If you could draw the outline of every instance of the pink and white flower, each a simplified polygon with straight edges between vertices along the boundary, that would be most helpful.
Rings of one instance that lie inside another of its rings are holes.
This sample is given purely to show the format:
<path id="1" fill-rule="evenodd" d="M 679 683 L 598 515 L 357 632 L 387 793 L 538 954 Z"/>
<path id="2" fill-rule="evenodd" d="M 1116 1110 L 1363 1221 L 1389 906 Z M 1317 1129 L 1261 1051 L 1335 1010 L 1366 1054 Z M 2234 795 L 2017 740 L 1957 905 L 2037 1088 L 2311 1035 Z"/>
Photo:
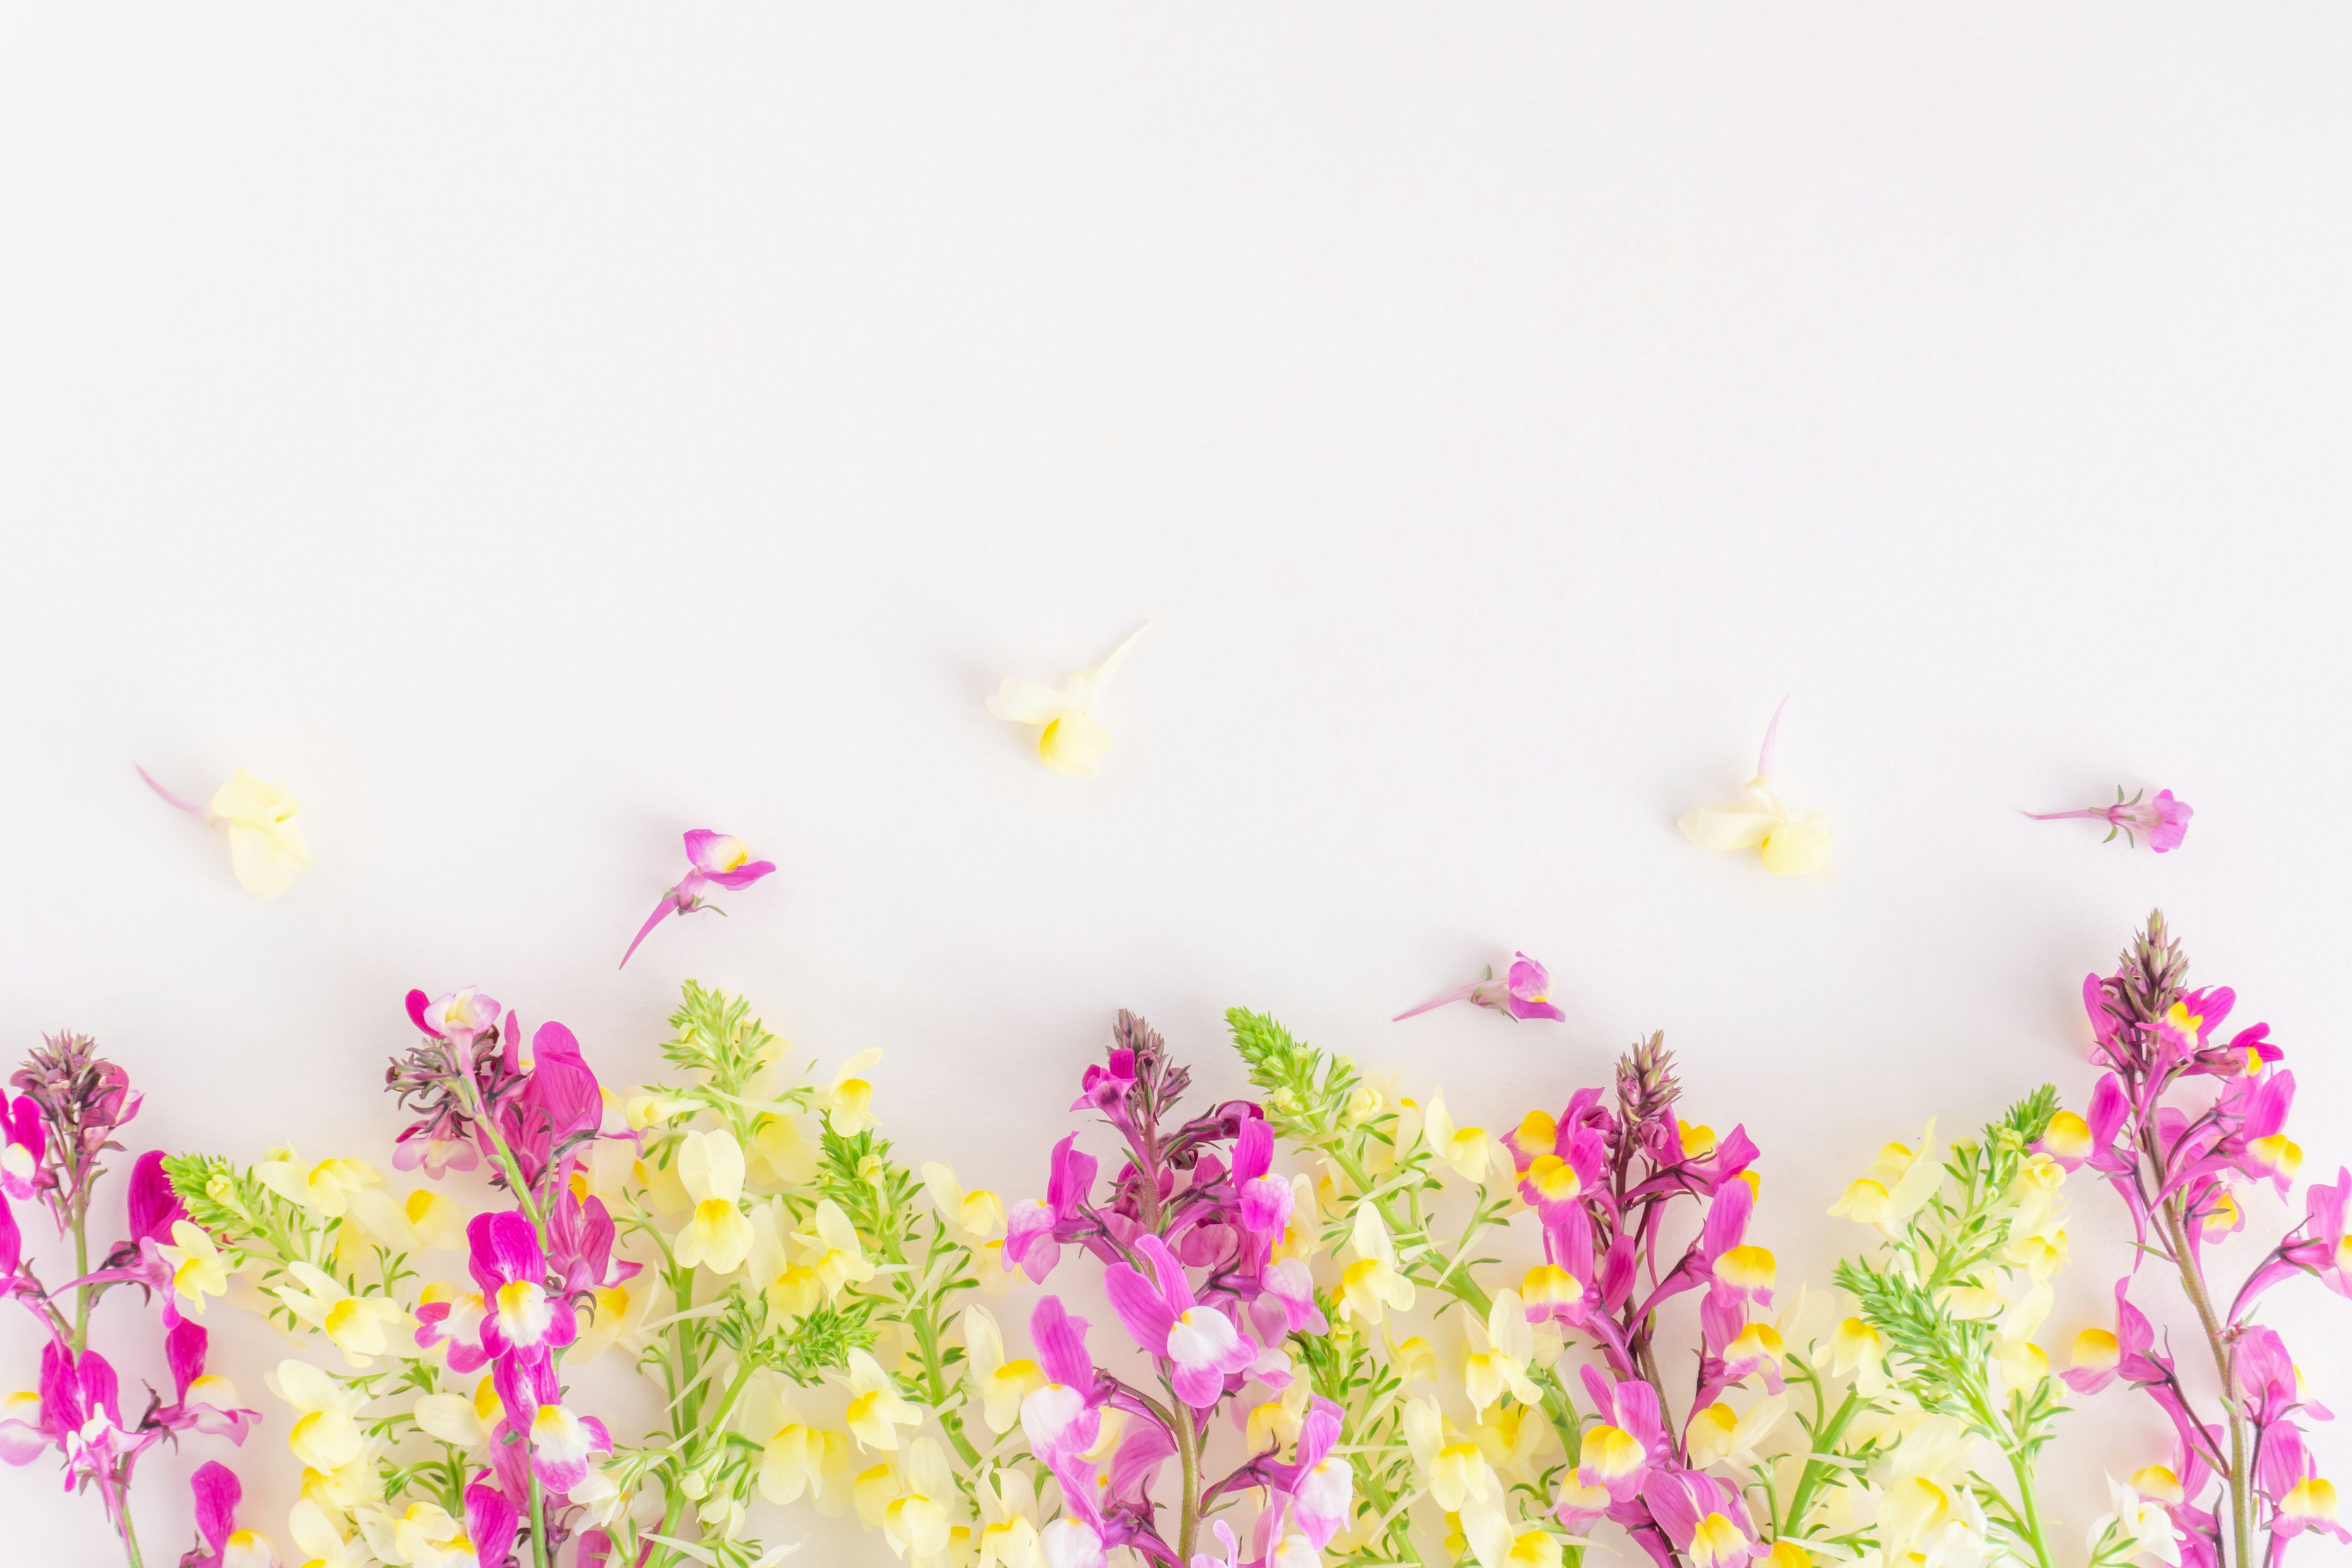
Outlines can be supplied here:
<path id="1" fill-rule="evenodd" d="M 747 888 L 777 869 L 772 861 L 752 861 L 750 849 L 741 839 L 708 829 L 695 829 L 683 836 L 689 864 L 689 870 L 666 892 L 624 953 L 622 967 L 656 926 L 671 914 L 683 915 L 707 908 L 723 915 L 702 896 L 711 887 L 735 890 Z"/>
<path id="2" fill-rule="evenodd" d="M 1490 964 L 1482 979 L 1449 989 L 1399 1015 L 1391 1021 L 1401 1021 L 1453 1003 L 1465 1001 L 1497 1011 L 1517 1022 L 1532 1019 L 1563 1020 L 1566 1014 L 1549 1000 L 1551 983 L 1547 967 L 1522 952 L 1517 952 L 1504 977 L 1498 982 Z"/>
<path id="3" fill-rule="evenodd" d="M 1222 1309 L 1197 1300 L 1184 1270 L 1158 1236 L 1139 1237 L 1134 1247 L 1150 1266 L 1156 1283 L 1123 1261 L 1106 1269 L 1106 1287 L 1124 1326 L 1146 1352 L 1172 1363 L 1171 1386 L 1179 1398 L 1194 1408 L 1212 1407 L 1223 1394 L 1227 1376 L 1247 1371 L 1258 1359 L 1259 1348 Z"/>

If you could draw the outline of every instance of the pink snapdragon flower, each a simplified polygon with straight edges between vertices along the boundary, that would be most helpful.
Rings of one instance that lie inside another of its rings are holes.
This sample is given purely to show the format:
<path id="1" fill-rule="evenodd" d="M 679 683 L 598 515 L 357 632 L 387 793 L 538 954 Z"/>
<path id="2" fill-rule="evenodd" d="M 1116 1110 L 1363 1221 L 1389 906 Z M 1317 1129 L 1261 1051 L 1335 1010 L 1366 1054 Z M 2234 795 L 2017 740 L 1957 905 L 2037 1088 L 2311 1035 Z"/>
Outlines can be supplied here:
<path id="1" fill-rule="evenodd" d="M 166 1336 L 165 1350 L 176 1395 L 174 1404 L 155 1412 L 155 1423 L 173 1432 L 192 1430 L 206 1436 L 226 1436 L 240 1446 L 261 1415 L 256 1410 L 236 1405 L 237 1391 L 226 1378 L 205 1373 L 209 1335 L 199 1324 L 184 1320 Z"/>
<path id="2" fill-rule="evenodd" d="M 236 1515 L 242 1500 L 242 1487 L 235 1473 L 217 1462 L 207 1462 L 191 1477 L 197 1530 L 209 1552 L 191 1552 L 182 1559 L 182 1568 L 278 1568 L 279 1561 L 267 1537 L 258 1531 L 236 1528 Z"/>
<path id="3" fill-rule="evenodd" d="M 54 1176 L 45 1176 L 44 1168 L 47 1142 L 39 1106 L 29 1093 L 12 1098 L 0 1088 L 0 1193 L 19 1201 L 31 1200 L 41 1187 L 54 1183 Z"/>
<path id="4" fill-rule="evenodd" d="M 1251 1369 L 1261 1350 L 1223 1311 L 1197 1300 L 1182 1267 L 1157 1235 L 1139 1237 L 1135 1248 L 1151 1267 L 1153 1279 L 1122 1261 L 1106 1269 L 1106 1287 L 1122 1322 L 1142 1349 L 1172 1363 L 1174 1391 L 1185 1404 L 1197 1409 L 1212 1407 L 1224 1394 L 1226 1377 Z"/>
<path id="5" fill-rule="evenodd" d="M 520 1213 L 502 1211 L 478 1215 L 467 1226 L 470 1272 L 482 1292 L 484 1313 L 479 1331 L 482 1351 L 494 1360 L 519 1355 L 536 1361 L 572 1343 L 578 1335 L 577 1315 L 569 1300 L 547 1291 L 548 1262 L 530 1221 Z"/>
<path id="6" fill-rule="evenodd" d="M 750 849 L 740 839 L 708 829 L 693 829 L 683 836 L 690 867 L 686 875 L 667 892 L 631 942 L 620 963 L 624 967 L 639 944 L 661 921 L 672 914 L 684 915 L 706 908 L 723 914 L 701 896 L 712 886 L 733 890 L 747 888 L 777 869 L 772 861 L 751 861 Z"/>
<path id="7" fill-rule="evenodd" d="M 2116 805 L 2045 814 L 2025 813 L 2032 820 L 2085 818 L 2107 821 L 2111 829 L 2105 842 L 2122 833 L 2129 846 L 2137 847 L 2137 835 L 2146 835 L 2152 849 L 2160 854 L 2178 847 L 2185 837 L 2193 811 L 2189 805 L 2176 799 L 2169 790 L 2161 790 L 2152 801 L 2142 802 L 2140 791 L 2126 800 L 2119 784 Z"/>
<path id="8" fill-rule="evenodd" d="M 1397 1016 L 1392 1021 L 1400 1021 L 1462 1000 L 1498 1011 L 1516 1021 L 1533 1019 L 1564 1020 L 1566 1015 L 1549 1001 L 1550 977 L 1545 965 L 1518 952 L 1502 981 L 1496 981 L 1490 964 L 1483 979 L 1447 990 Z"/>

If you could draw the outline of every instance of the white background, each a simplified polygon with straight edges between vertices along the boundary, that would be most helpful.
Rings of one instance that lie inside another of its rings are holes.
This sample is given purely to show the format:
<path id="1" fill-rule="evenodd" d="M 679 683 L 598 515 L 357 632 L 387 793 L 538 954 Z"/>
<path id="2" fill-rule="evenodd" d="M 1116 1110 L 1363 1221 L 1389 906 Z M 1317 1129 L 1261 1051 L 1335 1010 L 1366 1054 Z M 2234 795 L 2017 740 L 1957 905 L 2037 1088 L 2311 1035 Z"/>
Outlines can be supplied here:
<path id="1" fill-rule="evenodd" d="M 2087 1094 L 2076 988 L 2157 902 L 2289 1049 L 2314 1173 L 2352 1156 L 2344 1037 L 2347 301 L 2347 18 L 2326 9 L 2078 6 L 2021 8 L 1101 7 L 613 10 L 14 7 L 0 22 L 1 1032 L 11 1054 L 64 1025 L 94 1034 L 152 1092 L 133 1145 L 382 1154 L 399 1121 L 376 1087 L 408 987 L 467 984 L 575 1027 L 609 1081 L 645 1074 L 682 976 L 750 992 L 772 1024 L 828 1061 L 881 1046 L 880 1110 L 903 1148 L 1019 1196 L 1116 1006 L 1143 1009 L 1220 1092 L 1238 1088 L 1219 1014 L 1247 1003 L 1502 1124 L 1596 1078 L 1637 1032 L 1666 1028 L 1700 1119 L 1747 1123 L 1764 1146 L 1764 1234 L 1793 1282 L 1864 1238 L 1821 1211 L 1885 1138 L 1979 1121 L 2038 1081 Z M 1840 827 L 1836 870 L 1800 882 L 1685 844 L 1675 814 L 1729 798 L 1784 692 L 1783 783 Z M 318 868 L 272 904 L 238 891 L 219 843 L 141 788 L 133 760 L 198 793 L 243 763 L 299 795 Z M 981 703 L 1005 673 L 1056 679 L 1153 617 L 1102 714 L 1118 744 L 1094 782 L 1048 774 Z M 782 870 L 614 965 L 698 825 L 741 833 Z M 2077 1419 L 2057 1464 L 2068 1534 L 2105 1505 L 2096 1476 L 2161 1457 L 2154 1411 L 2118 1391 Z M 1519 945 L 1554 966 L 1570 1021 L 1517 1027 L 1472 1009 L 1384 1020 Z M 2016 813 L 2097 802 L 2116 785 L 2174 788 L 2199 811 L 2185 848 L 2163 858 Z M 57 1498 L 47 1468 L 2 1479 L 16 1562 L 108 1562 L 94 1500 Z M 2126 1258 L 2106 1195 L 2082 1183 L 2075 1266 L 2048 1343 L 2091 1321 Z M 2346 1304 L 2302 1284 L 2288 1322 L 2315 1387 L 2347 1394 Z M 144 1471 L 151 1563 L 186 1545 L 181 1476 L 218 1443 Z M 290 1489 L 276 1408 L 242 1460 L 274 1531 Z M 29 1384 L 35 1342 L 9 1320 L 0 1384 Z M 229 1350 L 254 1403 L 268 1344 Z"/>

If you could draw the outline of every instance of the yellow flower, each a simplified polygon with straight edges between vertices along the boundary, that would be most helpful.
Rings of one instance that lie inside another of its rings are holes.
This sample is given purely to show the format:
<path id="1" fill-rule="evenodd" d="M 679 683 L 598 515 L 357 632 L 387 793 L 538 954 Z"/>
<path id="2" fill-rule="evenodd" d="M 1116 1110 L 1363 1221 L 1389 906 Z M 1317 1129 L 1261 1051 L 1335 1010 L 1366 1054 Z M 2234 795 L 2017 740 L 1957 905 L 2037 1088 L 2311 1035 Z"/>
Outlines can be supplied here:
<path id="1" fill-rule="evenodd" d="M 1486 1348 L 1465 1357 L 1462 1384 L 1475 1414 L 1482 1415 L 1507 1390 L 1524 1405 L 1538 1405 L 1541 1396 L 1526 1372 L 1535 1354 L 1534 1336 L 1517 1293 L 1506 1289 L 1494 1295 L 1482 1333 Z"/>
<path id="2" fill-rule="evenodd" d="M 966 1306 L 961 1318 L 966 1350 L 967 1374 L 974 1394 L 980 1399 L 985 1423 L 992 1433 L 1001 1436 L 1019 1422 L 1020 1403 L 1030 1394 L 1045 1385 L 1046 1378 L 1038 1362 L 1026 1358 L 1007 1360 L 1001 1331 L 992 1314 L 977 1304 Z"/>
<path id="3" fill-rule="evenodd" d="M 1415 1288 L 1399 1270 L 1393 1243 L 1373 1204 L 1366 1202 L 1359 1208 L 1350 1243 L 1358 1258 L 1345 1266 L 1341 1273 L 1339 1310 L 1343 1318 L 1358 1318 L 1369 1324 L 1381 1322 L 1384 1310 L 1411 1310 L 1415 1299 Z"/>
<path id="4" fill-rule="evenodd" d="M 844 1419 L 863 1447 L 886 1451 L 896 1450 L 899 1445 L 896 1426 L 919 1427 L 924 1416 L 898 1393 L 894 1384 L 867 1351 L 855 1350 L 849 1352 L 846 1379 L 851 1394 Z"/>
<path id="5" fill-rule="evenodd" d="M 363 1185 L 349 1194 L 347 1209 L 371 1238 L 383 1247 L 403 1253 L 429 1249 L 455 1250 L 467 1246 L 466 1227 L 471 1216 L 463 1205 L 426 1186 L 415 1189 L 404 1200 L 395 1200 L 387 1189 Z"/>
<path id="6" fill-rule="evenodd" d="M 1039 759 L 1055 772 L 1079 776 L 1095 774 L 1111 742 L 1108 733 L 1092 715 L 1092 709 L 1107 689 L 1128 652 L 1149 627 L 1149 623 L 1126 638 L 1091 674 L 1072 674 L 1060 690 L 1026 679 L 1008 677 L 986 703 L 991 714 L 1012 722 L 1042 727 L 1038 743 Z"/>
<path id="7" fill-rule="evenodd" d="M 824 1511 L 837 1513 L 846 1509 L 849 1489 L 847 1436 L 810 1424 L 797 1411 L 782 1379 L 764 1373 L 753 1384 L 739 1425 L 744 1435 L 762 1447 L 757 1483 L 761 1496 L 771 1502 L 787 1506 L 806 1494 Z"/>
<path id="8" fill-rule="evenodd" d="M 352 1195 L 365 1188 L 384 1186 L 384 1177 L 363 1161 L 331 1158 L 305 1167 L 290 1149 L 282 1147 L 270 1151 L 264 1162 L 254 1167 L 254 1177 L 268 1189 L 298 1205 L 330 1217 L 341 1217 L 348 1210 Z"/>
<path id="9" fill-rule="evenodd" d="M 1436 1162 L 1450 1167 L 1464 1180 L 1482 1184 L 1493 1158 L 1493 1145 L 1484 1129 L 1473 1126 L 1455 1127 L 1440 1092 L 1433 1092 L 1424 1113 L 1423 1137 Z"/>
<path id="10" fill-rule="evenodd" d="M 287 1265 L 287 1274 L 292 1283 L 278 1286 L 273 1292 L 297 1318 L 325 1332 L 353 1368 L 366 1368 L 388 1349 L 387 1331 L 409 1325 L 409 1315 L 389 1299 L 356 1297 L 331 1276 L 307 1262 L 298 1260 Z"/>
<path id="11" fill-rule="evenodd" d="M 874 1123 L 870 1110 L 873 1095 L 872 1085 L 862 1075 L 880 1061 L 883 1053 L 877 1048 L 858 1053 L 844 1063 L 822 1100 L 831 1130 L 842 1138 L 853 1138 Z"/>
<path id="12" fill-rule="evenodd" d="M 1769 1436 L 1787 1413 L 1789 1399 L 1785 1394 L 1758 1398 L 1745 1414 L 1737 1412 L 1720 1399 L 1693 1415 L 1685 1438 L 1692 1467 L 1701 1469 L 1725 1461 L 1739 1465 L 1753 1458 L 1756 1447 Z"/>
<path id="13" fill-rule="evenodd" d="M 345 1389 L 320 1369 L 289 1358 L 266 1378 L 273 1392 L 298 1413 L 289 1433 L 289 1446 L 295 1458 L 311 1469 L 331 1473 L 360 1456 L 362 1446 L 361 1429 L 354 1416 L 363 1398 Z"/>
<path id="14" fill-rule="evenodd" d="M 209 801 L 208 820 L 227 836 L 233 871 L 242 888 L 257 898 L 275 898 L 287 890 L 295 877 L 313 864 L 305 836 L 294 820 L 299 805 L 282 786 L 256 779 L 240 766 Z"/>
<path id="15" fill-rule="evenodd" d="M 830 1198 L 821 1200 L 814 1213 L 814 1231 L 796 1234 L 795 1238 L 803 1247 L 800 1264 L 810 1271 L 829 1298 L 836 1297 L 848 1283 L 863 1283 L 875 1276 L 877 1267 L 863 1254 L 861 1239 L 845 1212 Z"/>
<path id="16" fill-rule="evenodd" d="M 1848 1186 L 1839 1202 L 1828 1211 L 1833 1216 L 1849 1217 L 1889 1232 L 1907 1222 L 1942 1184 L 1943 1169 L 1932 1158 L 1935 1121 L 1928 1121 L 1916 1151 L 1895 1142 L 1884 1145 L 1874 1165 Z"/>
<path id="17" fill-rule="evenodd" d="M 1403 1425 L 1410 1452 L 1443 1510 L 1458 1515 L 1466 1504 L 1495 1505 L 1502 1497 L 1502 1487 L 1477 1445 L 1449 1430 L 1433 1402 L 1417 1398 L 1406 1403 Z"/>
<path id="18" fill-rule="evenodd" d="M 924 1184 L 941 1218 L 962 1232 L 970 1241 L 977 1243 L 1003 1236 L 1007 1217 L 1003 1204 L 996 1194 L 984 1190 L 965 1191 L 958 1182 L 951 1168 L 940 1162 L 927 1162 L 920 1167 Z"/>
<path id="19" fill-rule="evenodd" d="M 766 1187 L 798 1187 L 809 1184 L 815 1176 L 821 1151 L 795 1117 L 786 1114 L 764 1114 L 755 1125 L 749 1160 L 752 1177 Z"/>
<path id="20" fill-rule="evenodd" d="M 1709 849 L 1758 849 L 1767 870 L 1775 874 L 1809 873 L 1827 865 L 1834 843 L 1830 819 L 1819 813 L 1788 806 L 1771 781 L 1778 726 L 1786 699 L 1769 727 L 1755 777 L 1743 788 L 1741 800 L 1727 806 L 1687 812 L 1677 820 L 1680 829 L 1692 842 Z"/>
<path id="21" fill-rule="evenodd" d="M 225 1258 L 215 1247 L 208 1234 L 192 1222 L 182 1218 L 173 1223 L 173 1243 L 158 1245 L 158 1254 L 172 1267 L 173 1289 L 184 1311 L 196 1317 L 202 1314 L 205 1296 L 226 1295 L 231 1268 L 240 1260 L 233 1254 Z"/>
<path id="22" fill-rule="evenodd" d="M 691 1216 L 677 1236 L 674 1246 L 677 1261 L 687 1268 L 699 1265 L 722 1277 L 741 1267 L 752 1242 L 752 1226 L 739 1205 L 744 1180 L 744 1160 L 740 1146 L 728 1130 L 717 1129 L 684 1136 L 677 1161 L 680 1181 L 695 1204 Z"/>

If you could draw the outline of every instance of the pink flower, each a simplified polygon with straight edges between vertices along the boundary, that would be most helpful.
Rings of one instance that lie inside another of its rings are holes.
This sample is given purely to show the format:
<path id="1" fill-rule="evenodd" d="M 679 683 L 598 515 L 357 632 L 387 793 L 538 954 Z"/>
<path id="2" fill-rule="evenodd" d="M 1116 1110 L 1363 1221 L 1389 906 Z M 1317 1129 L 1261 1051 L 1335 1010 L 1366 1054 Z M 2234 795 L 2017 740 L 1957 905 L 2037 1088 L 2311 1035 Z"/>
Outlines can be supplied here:
<path id="1" fill-rule="evenodd" d="M 724 914 L 701 897 L 710 886 L 734 890 L 747 888 L 777 869 L 772 861 L 751 861 L 751 852 L 742 840 L 708 829 L 695 829 L 683 836 L 691 868 L 667 892 L 624 953 L 622 967 L 656 924 L 671 914 L 684 915 L 705 908 Z"/>
<path id="2" fill-rule="evenodd" d="M 1182 1268 L 1158 1236 L 1144 1235 L 1134 1247 L 1150 1266 L 1157 1283 L 1129 1264 L 1116 1262 L 1106 1270 L 1106 1287 L 1123 1324 L 1145 1352 L 1168 1360 L 1174 1365 L 1171 1384 L 1179 1398 L 1194 1408 L 1210 1408 L 1223 1395 L 1226 1376 L 1248 1370 L 1258 1359 L 1259 1348 L 1222 1310 L 1198 1301 Z"/>
<path id="3" fill-rule="evenodd" d="M 38 1105 L 30 1094 L 17 1096 L 13 1100 L 0 1089 L 0 1193 L 22 1202 L 35 1196 L 37 1190 L 55 1180 L 45 1176 L 43 1168 L 47 1141 Z"/>
<path id="4" fill-rule="evenodd" d="M 224 1378 L 205 1373 L 209 1335 L 195 1322 L 184 1321 L 167 1334 L 165 1350 L 176 1393 L 175 1404 L 156 1413 L 155 1420 L 172 1431 L 193 1430 L 207 1436 L 226 1436 L 239 1445 L 260 1416 L 258 1411 L 236 1406 L 236 1390 Z"/>
<path id="5" fill-rule="evenodd" d="M 481 1291 L 484 1311 L 479 1335 L 483 1351 L 495 1360 L 519 1354 L 536 1360 L 573 1342 L 578 1333 L 577 1315 L 567 1299 L 546 1290 L 547 1261 L 530 1221 L 517 1212 L 494 1212 L 477 1215 L 468 1225 L 469 1268 Z"/>
<path id="6" fill-rule="evenodd" d="M 183 1568 L 277 1568 L 278 1560 L 267 1537 L 257 1531 L 236 1528 L 236 1512 L 242 1500 L 242 1485 L 233 1472 L 218 1462 L 209 1462 L 196 1470 L 191 1479 L 197 1531 L 209 1550 L 208 1553 L 191 1552 L 182 1559 Z"/>
<path id="7" fill-rule="evenodd" d="M 1100 1435 L 1099 1409 L 1111 1390 L 1102 1385 L 1085 1343 L 1087 1321 L 1070 1316 L 1057 1296 L 1046 1296 L 1032 1312 L 1031 1333 L 1047 1383 L 1027 1394 L 1021 1408 L 1021 1425 L 1033 1450 L 1052 1466 L 1063 1456 L 1074 1455 L 1092 1447 Z"/>
<path id="8" fill-rule="evenodd" d="M 1477 1005 L 1501 1011 L 1515 1021 L 1536 1019 L 1563 1020 L 1566 1015 L 1549 1000 L 1550 979 L 1545 965 L 1518 952 L 1502 982 L 1496 982 L 1490 964 L 1483 980 L 1447 990 L 1399 1015 L 1391 1021 L 1400 1021 L 1452 1003 L 1467 1000 Z"/>
<path id="9" fill-rule="evenodd" d="M 2120 785 L 2116 805 L 2046 814 L 2024 813 L 2033 820 L 2084 818 L 2105 820 L 2112 827 L 2105 842 L 2122 833 L 2129 845 L 2137 847 L 2137 835 L 2145 833 L 2153 850 L 2162 854 L 2179 847 L 2185 837 L 2193 811 L 2189 805 L 2176 799 L 2169 790 L 2160 791 L 2154 800 L 2143 803 L 2140 791 L 2126 801 Z"/>

